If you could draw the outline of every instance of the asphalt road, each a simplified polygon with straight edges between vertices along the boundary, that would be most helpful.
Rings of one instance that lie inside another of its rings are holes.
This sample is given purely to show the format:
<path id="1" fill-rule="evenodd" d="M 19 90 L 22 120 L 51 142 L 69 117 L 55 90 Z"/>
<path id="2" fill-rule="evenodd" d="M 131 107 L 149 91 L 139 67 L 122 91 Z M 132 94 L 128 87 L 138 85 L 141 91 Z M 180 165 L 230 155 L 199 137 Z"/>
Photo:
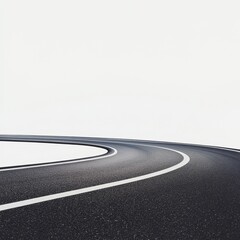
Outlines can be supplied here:
<path id="1" fill-rule="evenodd" d="M 162 239 L 166 240 L 177 239 L 227 239 L 240 240 L 240 150 L 204 146 L 162 142 L 118 139 L 70 137 L 26 136 L 0 135 L 0 141 L 27 141 L 69 144 L 82 144 L 105 147 L 109 153 L 98 157 L 81 159 L 49 164 L 0 169 L 0 240 L 15 239 L 66 239 L 81 239 L 85 240 L 106 239 Z"/>

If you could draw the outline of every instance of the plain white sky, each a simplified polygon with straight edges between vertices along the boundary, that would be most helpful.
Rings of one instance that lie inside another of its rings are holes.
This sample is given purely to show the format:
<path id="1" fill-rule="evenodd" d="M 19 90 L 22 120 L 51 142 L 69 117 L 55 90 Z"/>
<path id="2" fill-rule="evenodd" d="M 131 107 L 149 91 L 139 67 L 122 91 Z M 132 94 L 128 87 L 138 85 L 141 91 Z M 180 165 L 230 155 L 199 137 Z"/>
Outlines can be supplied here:
<path id="1" fill-rule="evenodd" d="M 147 1 L 135 0 L 108 1 L 48 0 L 35 1 L 29 0 L 2 0 L 1 5 L 0 93 L 1 97 L 0 106 L 0 133 L 19 134 L 38 134 L 113 137 L 149 139 L 208 144 L 240 148 L 240 107 L 240 0 L 233 1 L 209 0 L 195 1 L 189 0 Z"/>
<path id="2" fill-rule="evenodd" d="M 0 142 L 0 167 L 5 167 L 22 165 L 31 164 L 52 162 L 56 161 L 76 159 L 101 155 L 107 152 L 105 149 L 96 147 L 85 146 L 62 144 L 56 144 L 36 143 Z"/>

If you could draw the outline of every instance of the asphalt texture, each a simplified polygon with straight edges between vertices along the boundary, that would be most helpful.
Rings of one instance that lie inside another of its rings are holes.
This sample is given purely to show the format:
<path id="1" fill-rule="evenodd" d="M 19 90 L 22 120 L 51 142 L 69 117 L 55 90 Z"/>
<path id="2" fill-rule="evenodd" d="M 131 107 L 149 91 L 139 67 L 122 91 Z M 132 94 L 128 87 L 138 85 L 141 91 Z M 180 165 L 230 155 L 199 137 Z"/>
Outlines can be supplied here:
<path id="1" fill-rule="evenodd" d="M 61 165 L 47 165 L 31 168 L 0 171 L 0 206 L 5 204 L 99 185 L 119 181 L 144 175 L 165 169 L 175 165 L 182 161 L 182 156 L 176 152 L 158 148 L 156 146 L 180 151 L 190 157 L 189 163 L 182 167 L 171 172 L 151 178 L 122 185 L 71 196 L 11 209 L 0 211 L 0 240 L 17 239 L 44 239 L 77 239 L 90 240 L 101 239 L 108 240 L 121 239 L 125 240 L 136 239 L 162 239 L 166 240 L 177 239 L 187 240 L 192 239 L 224 239 L 240 240 L 240 151 L 237 150 L 196 145 L 150 141 L 102 138 L 67 137 L 47 136 L 26 136 L 0 135 L 0 141 L 43 142 L 65 144 L 81 144 L 107 147 L 109 152 L 100 159 L 81 162 L 69 162 Z M 117 149 L 117 154 L 110 156 L 112 149 Z"/>

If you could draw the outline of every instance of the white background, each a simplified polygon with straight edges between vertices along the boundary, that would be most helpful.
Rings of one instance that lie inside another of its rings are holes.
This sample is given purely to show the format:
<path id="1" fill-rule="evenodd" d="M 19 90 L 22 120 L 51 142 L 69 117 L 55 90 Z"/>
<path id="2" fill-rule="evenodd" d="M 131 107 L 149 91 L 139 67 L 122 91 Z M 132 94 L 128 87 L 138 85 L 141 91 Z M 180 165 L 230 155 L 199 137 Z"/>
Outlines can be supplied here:
<path id="1" fill-rule="evenodd" d="M 19 134 L 38 134 L 113 137 L 148 139 L 208 144 L 240 148 L 240 106 L 240 1 L 204 0 L 200 1 L 184 0 L 153 1 L 127 0 L 115 1 L 43 0 L 39 1 L 29 0 L 1 0 L 0 73 L 0 133 Z"/>
<path id="2" fill-rule="evenodd" d="M 74 160 L 87 157 L 91 157 L 101 155 L 107 152 L 105 149 L 96 147 L 74 145 L 62 144 L 31 143 L 15 142 L 0 142 L 0 168 L 4 167 L 24 165 L 31 164 L 42 163 L 46 163 L 67 160 Z"/>

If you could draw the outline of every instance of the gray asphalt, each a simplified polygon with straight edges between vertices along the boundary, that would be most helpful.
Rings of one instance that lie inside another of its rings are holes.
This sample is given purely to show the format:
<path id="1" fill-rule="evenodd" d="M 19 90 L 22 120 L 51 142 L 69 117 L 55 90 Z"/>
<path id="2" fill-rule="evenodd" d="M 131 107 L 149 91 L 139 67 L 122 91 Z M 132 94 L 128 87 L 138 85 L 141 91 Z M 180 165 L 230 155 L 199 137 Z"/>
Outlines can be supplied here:
<path id="1" fill-rule="evenodd" d="M 158 171 L 175 165 L 182 161 L 182 156 L 177 153 L 153 147 L 158 146 L 178 150 L 188 155 L 191 159 L 189 163 L 181 168 L 169 173 L 149 179 L 124 185 L 31 205 L 8 210 L 0 212 L 0 239 L 124 239 L 236 239 L 240 239 L 240 152 L 206 146 L 150 141 L 102 138 L 66 137 L 48 136 L 26 136 L 0 135 L 0 141 L 22 141 L 70 144 L 83 144 L 97 146 L 108 146 L 109 153 L 104 158 L 91 161 L 74 163 L 70 161 L 63 165 L 45 166 L 0 172 L 0 205 L 23 200 L 97 185 L 134 177 Z M 111 157 L 107 157 L 111 152 L 111 148 L 117 149 L 117 154 Z"/>

